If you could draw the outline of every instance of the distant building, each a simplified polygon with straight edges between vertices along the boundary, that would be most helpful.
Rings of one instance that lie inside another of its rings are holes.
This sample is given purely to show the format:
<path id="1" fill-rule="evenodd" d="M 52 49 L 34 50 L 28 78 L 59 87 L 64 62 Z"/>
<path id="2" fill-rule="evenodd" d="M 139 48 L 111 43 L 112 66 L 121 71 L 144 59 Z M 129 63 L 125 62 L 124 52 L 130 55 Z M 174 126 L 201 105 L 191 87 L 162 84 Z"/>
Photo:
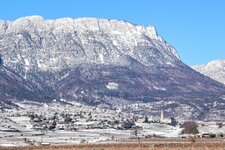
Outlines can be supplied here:
<path id="1" fill-rule="evenodd" d="M 45 143 L 43 142 L 39 144 L 42 146 L 50 146 L 52 144 L 50 143 Z"/>
<path id="2" fill-rule="evenodd" d="M 164 111 L 162 109 L 160 117 L 160 123 L 167 124 L 171 124 L 172 122 L 171 118 L 168 118 L 164 117 Z"/>

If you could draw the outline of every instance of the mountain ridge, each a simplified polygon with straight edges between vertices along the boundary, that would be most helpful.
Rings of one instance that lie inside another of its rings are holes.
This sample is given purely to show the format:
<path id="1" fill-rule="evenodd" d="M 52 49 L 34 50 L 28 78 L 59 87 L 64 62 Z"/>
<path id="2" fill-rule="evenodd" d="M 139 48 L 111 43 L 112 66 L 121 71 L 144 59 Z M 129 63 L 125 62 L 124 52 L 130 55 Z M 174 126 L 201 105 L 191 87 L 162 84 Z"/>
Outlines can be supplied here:
<path id="1" fill-rule="evenodd" d="M 98 34 L 104 34 L 105 31 L 108 34 L 116 37 L 108 41 L 114 43 L 113 45 L 117 48 L 131 47 L 130 50 L 126 48 L 125 54 L 127 55 L 126 51 L 132 50 L 138 43 L 137 38 L 145 40 L 149 40 L 146 38 L 157 40 L 162 42 L 164 47 L 168 46 L 168 50 L 179 58 L 179 57 L 175 49 L 170 46 L 158 36 L 154 27 L 148 27 L 146 28 L 142 26 L 136 26 L 130 23 L 122 21 L 110 20 L 106 19 L 84 18 L 73 19 L 69 18 L 56 19 L 55 21 L 49 20 L 45 20 L 39 16 L 35 16 L 33 17 L 28 17 L 17 19 L 16 21 L 8 23 L 8 26 L 1 29 L 5 29 L 4 33 L 6 34 L 12 32 L 18 34 L 15 36 L 25 37 L 29 38 L 28 33 L 32 38 L 31 32 L 35 37 L 35 32 L 40 32 L 37 37 L 41 36 L 41 32 L 46 32 L 50 29 L 49 33 L 54 35 L 55 39 L 53 38 L 51 39 L 56 40 L 57 34 L 68 34 L 76 36 L 74 32 L 79 32 L 79 34 L 89 31 L 97 31 Z M 84 45 L 86 40 L 78 41 L 83 39 L 78 36 L 79 39 L 73 39 L 81 43 L 78 45 Z M 155 42 L 151 43 L 141 43 L 145 41 L 140 41 L 141 45 L 142 44 L 150 44 L 154 46 Z M 119 44 L 119 40 L 121 40 L 126 44 Z M 44 46 L 40 44 L 40 48 L 45 48 Z M 147 66 L 150 63 L 144 62 Z M 26 34 L 22 32 L 26 29 Z M 101 61 L 100 58 L 98 58 L 98 61 Z M 137 60 L 137 56 L 132 56 L 135 57 Z M 79 36 L 85 36 L 84 34 Z M 96 38 L 94 35 L 92 38 Z M 125 39 L 127 41 L 124 41 L 124 37 Z M 102 33 L 102 29 L 104 32 Z M 147 37 L 140 37 L 145 36 Z M 134 34 L 131 33 L 134 32 Z M 136 37 L 133 36 L 138 36 Z"/>
<path id="2" fill-rule="evenodd" d="M 161 65 L 175 65 L 178 60 L 180 59 L 175 49 L 166 43 L 157 33 L 154 27 L 150 27 L 146 28 L 142 26 L 136 26 L 128 22 L 105 19 L 87 18 L 79 18 L 77 19 L 65 18 L 53 20 L 45 20 L 39 16 L 31 16 L 17 19 L 16 21 L 1 21 L 0 26 L 0 50 L 6 66 L 13 69 L 20 75 L 26 79 L 33 81 L 34 79 L 32 74 L 40 74 L 40 75 L 47 71 L 52 73 L 60 71 L 66 68 L 72 68 L 80 65 L 81 64 L 106 64 L 128 66 L 130 62 L 128 57 L 135 59 L 143 64 L 148 66 Z M 46 82 L 46 79 L 39 78 L 38 81 Z M 39 86 L 40 90 L 46 87 Z"/>
<path id="3" fill-rule="evenodd" d="M 128 103 L 137 103 L 142 102 L 157 105 L 159 101 L 162 105 L 158 110 L 166 108 L 169 113 L 173 114 L 174 109 L 178 117 L 183 115 L 176 112 L 187 109 L 191 111 L 185 116 L 188 118 L 212 118 L 221 109 L 218 105 L 223 105 L 225 101 L 221 98 L 225 93 L 225 86 L 195 71 L 181 61 L 179 55 L 175 49 L 170 45 L 159 35 L 154 27 L 145 27 L 136 25 L 126 22 L 106 19 L 86 18 L 71 19 L 65 18 L 53 20 L 45 20 L 39 16 L 19 18 L 15 21 L 0 21 L 0 51 L 5 67 L 11 69 L 29 83 L 30 88 L 37 93 L 44 99 L 49 102 L 53 100 L 74 101 L 94 105 L 105 104 L 108 108 L 112 108 L 117 105 L 125 105 Z M 218 117 L 224 117 L 225 114 L 221 113 Z M 172 100 L 175 105 L 171 105 Z M 217 105 L 214 105 L 215 101 Z"/>
<path id="4" fill-rule="evenodd" d="M 223 84 L 225 84 L 225 59 L 219 59 L 211 61 L 210 62 L 204 65 L 198 65 L 192 66 L 192 68 L 201 73 L 219 82 Z"/>

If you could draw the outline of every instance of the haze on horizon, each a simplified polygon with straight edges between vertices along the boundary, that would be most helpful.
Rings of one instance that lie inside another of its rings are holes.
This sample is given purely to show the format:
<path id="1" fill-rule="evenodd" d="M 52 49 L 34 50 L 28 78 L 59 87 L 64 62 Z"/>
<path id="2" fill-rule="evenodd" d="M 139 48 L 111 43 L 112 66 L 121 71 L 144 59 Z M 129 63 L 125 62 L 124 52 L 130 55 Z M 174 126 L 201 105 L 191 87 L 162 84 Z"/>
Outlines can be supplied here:
<path id="1" fill-rule="evenodd" d="M 19 1 L 13 0 L 2 0 L 0 7 L 0 20 L 14 20 L 21 17 L 35 15 L 39 15 L 47 19 L 53 19 L 65 17 L 77 18 L 82 17 L 87 17 L 106 18 L 120 20 L 125 20 L 137 24 L 147 26 L 151 25 L 156 27 L 159 34 L 172 45 L 176 48 L 179 53 L 182 60 L 189 65 L 200 64 L 205 64 L 210 61 L 216 59 L 225 59 L 225 17 L 224 18 L 225 11 L 224 7 L 225 5 L 225 1 L 221 0 L 214 1 L 210 0 L 200 0 L 196 1 L 192 0 L 186 1 L 178 1 L 174 0 L 166 1 L 160 0 L 156 1 L 152 0 L 140 0 L 135 2 L 127 0 L 119 1 L 121 0 L 108 1 L 100 0 L 96 1 L 80 0 L 75 1 L 71 0 L 64 1 L 56 0 L 50 0 L 46 1 L 42 0 L 37 1 L 23 0 Z"/>

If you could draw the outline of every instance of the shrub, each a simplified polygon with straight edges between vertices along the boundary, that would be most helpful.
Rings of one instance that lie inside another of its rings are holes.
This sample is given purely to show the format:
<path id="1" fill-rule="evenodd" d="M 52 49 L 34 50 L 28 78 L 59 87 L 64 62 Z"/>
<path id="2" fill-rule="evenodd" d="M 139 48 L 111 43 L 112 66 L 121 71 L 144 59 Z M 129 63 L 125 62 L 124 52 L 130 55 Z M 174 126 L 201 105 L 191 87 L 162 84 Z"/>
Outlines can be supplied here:
<path id="1" fill-rule="evenodd" d="M 189 121 L 188 122 L 184 122 L 181 126 L 181 128 L 185 128 L 182 130 L 182 134 L 198 134 L 199 132 L 197 128 L 198 128 L 198 127 L 197 123 Z"/>

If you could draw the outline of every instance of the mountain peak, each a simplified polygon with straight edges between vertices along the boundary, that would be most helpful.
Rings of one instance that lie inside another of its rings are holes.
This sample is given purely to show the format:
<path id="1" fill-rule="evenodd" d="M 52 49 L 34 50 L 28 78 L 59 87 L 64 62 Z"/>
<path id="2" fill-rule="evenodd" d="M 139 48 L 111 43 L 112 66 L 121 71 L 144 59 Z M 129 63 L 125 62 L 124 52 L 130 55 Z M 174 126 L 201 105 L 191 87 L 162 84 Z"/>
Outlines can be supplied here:
<path id="1" fill-rule="evenodd" d="M 20 24 L 28 22 L 32 22 L 36 23 L 40 21 L 43 21 L 45 19 L 43 17 L 39 16 L 25 16 L 27 17 L 22 17 L 17 19 L 14 21 L 13 22 L 16 26 L 16 24 Z"/>
<path id="2" fill-rule="evenodd" d="M 75 19 L 69 18 L 61 18 L 54 20 L 46 20 L 39 16 L 30 16 L 24 17 L 11 22 L 5 21 L 4 26 L 0 26 L 0 36 L 4 38 L 0 46 L 5 48 L 1 50 L 0 48 L 5 64 L 11 67 L 13 66 L 17 68 L 19 61 L 24 67 L 23 74 L 32 69 L 46 71 L 44 70 L 58 71 L 66 67 L 69 68 L 85 63 L 120 65 L 122 66 L 130 64 L 130 59 L 136 60 L 140 63 L 147 66 L 156 66 L 161 65 L 174 66 L 180 59 L 178 54 L 175 49 L 160 37 L 157 34 L 156 28 L 152 26 L 146 27 L 139 25 L 137 25 L 124 21 L 106 19 L 92 18 L 79 18 Z M 6 57 L 10 51 L 14 57 Z"/>
<path id="3" fill-rule="evenodd" d="M 157 32 L 155 27 L 153 26 L 146 27 L 134 24 L 127 21 L 121 20 L 108 19 L 102 18 L 98 18 L 85 17 L 81 18 L 77 18 L 75 19 L 69 18 L 60 18 L 55 20 L 55 23 L 56 21 L 58 26 L 60 24 L 65 26 L 69 26 L 72 24 L 77 26 L 78 27 L 93 30 L 99 30 L 107 28 L 115 31 L 116 30 L 135 30 L 138 32 L 143 32 L 148 33 L 151 35 L 157 35 Z"/>
<path id="4" fill-rule="evenodd" d="M 43 20 L 45 19 L 41 16 L 37 15 L 32 15 L 34 16 L 27 16 L 16 19 L 15 21 L 24 20 Z"/>
<path id="5" fill-rule="evenodd" d="M 157 32 L 156 27 L 154 26 L 150 26 L 146 28 L 149 34 L 154 35 L 158 35 Z"/>
<path id="6" fill-rule="evenodd" d="M 213 70 L 221 68 L 221 69 L 225 69 L 225 59 L 219 59 L 211 61 L 206 64 L 196 65 L 193 66 L 193 68 L 204 68 L 210 70 L 212 70 L 213 68 Z"/>
<path id="7" fill-rule="evenodd" d="M 192 68 L 201 73 L 215 80 L 224 84 L 225 84 L 225 59 L 217 59 L 219 60 L 214 60 L 209 62 L 209 63 L 206 64 L 193 66 Z"/>
<path id="8" fill-rule="evenodd" d="M 54 24 L 55 27 L 63 27 L 61 26 L 68 27 L 75 26 L 79 28 L 82 28 L 92 30 L 99 30 L 107 28 L 115 31 L 122 30 L 133 30 L 137 32 L 149 33 L 147 34 L 151 36 L 156 38 L 154 39 L 157 39 L 158 35 L 155 27 L 153 26 L 144 27 L 144 26 L 134 24 L 127 21 L 122 20 L 118 20 L 101 18 L 93 18 L 89 17 L 75 18 L 76 19 L 70 18 L 61 18 L 54 20 L 46 20 L 41 16 L 36 15 L 34 16 L 28 16 L 19 18 L 14 21 L 12 21 L 12 26 L 20 26 L 22 25 L 24 27 L 30 23 L 36 24 L 38 25 L 43 24 L 51 26 Z"/>
<path id="9" fill-rule="evenodd" d="M 214 60 L 209 62 L 207 65 L 208 66 L 216 67 L 225 68 L 225 59 L 217 59 L 219 60 Z"/>

